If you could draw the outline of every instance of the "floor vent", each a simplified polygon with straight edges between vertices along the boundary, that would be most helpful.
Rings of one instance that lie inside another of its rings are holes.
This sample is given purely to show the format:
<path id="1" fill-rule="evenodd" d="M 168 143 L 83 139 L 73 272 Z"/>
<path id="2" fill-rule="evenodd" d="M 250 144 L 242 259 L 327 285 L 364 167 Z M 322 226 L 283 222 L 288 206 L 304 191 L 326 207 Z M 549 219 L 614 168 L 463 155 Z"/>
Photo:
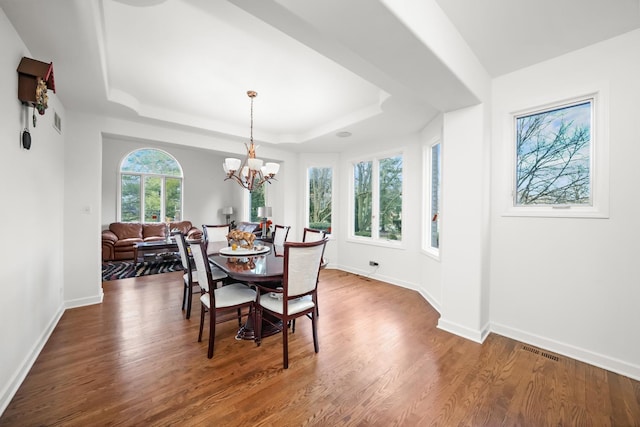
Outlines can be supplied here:
<path id="1" fill-rule="evenodd" d="M 559 358 L 556 356 L 555 355 L 544 352 L 541 353 L 542 356 L 554 361 L 559 361 Z"/>
<path id="2" fill-rule="evenodd" d="M 548 359 L 555 361 L 559 361 L 559 357 L 555 355 L 545 352 L 533 347 L 525 345 L 523 345 L 521 350 L 527 351 L 534 354 L 539 355 Z"/>
<path id="3" fill-rule="evenodd" d="M 522 350 L 530 352 L 535 354 L 539 354 L 541 352 L 537 349 L 526 345 L 522 347 Z"/>

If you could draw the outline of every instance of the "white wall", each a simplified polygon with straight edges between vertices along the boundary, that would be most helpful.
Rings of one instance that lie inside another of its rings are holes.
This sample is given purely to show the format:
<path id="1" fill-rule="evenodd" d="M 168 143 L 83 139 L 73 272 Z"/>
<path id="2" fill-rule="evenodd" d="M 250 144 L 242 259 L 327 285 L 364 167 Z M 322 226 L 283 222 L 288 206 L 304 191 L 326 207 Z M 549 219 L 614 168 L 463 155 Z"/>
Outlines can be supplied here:
<path id="1" fill-rule="evenodd" d="M 337 243 L 337 250 L 340 256 L 336 267 L 344 270 L 378 279 L 416 290 L 421 290 L 421 264 L 424 260 L 424 256 L 421 252 L 422 184 L 420 179 L 422 172 L 422 143 L 419 134 L 410 134 L 390 140 L 372 141 L 365 146 L 361 145 L 352 147 L 340 155 L 339 162 L 338 207 L 336 211 L 337 232 L 334 236 Z M 402 247 L 394 248 L 358 242 L 348 239 L 351 214 L 349 184 L 352 174 L 352 161 L 365 160 L 367 156 L 396 153 L 403 153 L 404 200 L 402 220 Z M 369 260 L 378 262 L 380 267 L 369 267 Z"/>
<path id="2" fill-rule="evenodd" d="M 197 148 L 214 150 L 242 156 L 247 153 L 242 142 L 223 139 L 164 126 L 153 125 L 82 113 L 72 113 L 69 120 L 69 128 L 66 134 L 68 148 L 65 161 L 65 237 L 64 241 L 65 267 L 65 300 L 68 307 L 77 306 L 98 302 L 102 299 L 101 278 L 101 248 L 100 233 L 106 221 L 102 220 L 102 174 L 103 138 L 115 138 L 133 140 L 158 141 L 161 145 L 172 144 L 177 149 L 187 150 L 185 141 Z M 286 180 L 286 165 L 295 164 L 298 156 L 275 148 L 261 147 L 258 156 L 282 162 L 283 183 L 279 182 L 272 186 L 277 196 L 274 211 L 295 221 L 296 193 L 287 188 L 296 184 Z M 184 161 L 206 167 L 204 171 L 193 172 L 200 176 L 207 175 L 211 170 L 212 176 L 203 178 L 212 186 L 227 186 L 234 188 L 231 194 L 243 194 L 241 188 L 236 184 L 213 178 L 218 167 L 222 168 L 221 163 L 210 165 L 198 160 L 187 160 L 186 150 Z"/>
<path id="3" fill-rule="evenodd" d="M 34 361 L 63 311 L 63 259 L 62 244 L 63 236 L 64 160 L 65 140 L 52 126 L 54 110 L 62 117 L 63 127 L 66 123 L 64 109 L 54 92 L 49 92 L 49 106 L 44 116 L 37 115 L 37 127 L 29 126 L 33 144 L 28 152 L 20 147 L 20 135 L 25 125 L 24 109 L 17 97 L 18 76 L 16 69 L 23 56 L 50 63 L 51 58 L 33 58 L 9 22 L 4 12 L 0 9 L 0 116 L 0 140 L 2 144 L 2 166 L 0 170 L 0 199 L 2 203 L 0 210 L 0 220 L 4 226 L 2 238 L 5 244 L 0 247 L 1 268 L 0 277 L 0 413 L 4 410 Z M 29 122 L 33 113 L 31 108 L 28 114 Z"/>
<path id="4" fill-rule="evenodd" d="M 491 318 L 493 331 L 640 379 L 640 271 L 637 267 L 640 236 L 640 199 L 638 195 L 640 147 L 640 30 L 622 36 L 504 76 L 494 81 L 493 144 L 491 275 Z M 504 200 L 511 192 L 510 180 L 505 178 L 504 171 L 510 171 L 508 151 L 511 141 L 503 125 L 505 116 L 513 106 L 536 105 L 542 99 L 582 94 L 583 88 L 595 86 L 609 87 L 610 215 L 608 219 L 534 218 L 502 216 L 505 210 Z"/>
<path id="5" fill-rule="evenodd" d="M 486 295 L 489 291 L 486 281 L 488 265 L 483 238 L 488 234 L 485 207 L 488 203 L 487 181 L 484 177 L 485 165 L 484 160 L 486 153 L 488 141 L 485 134 L 485 116 L 487 112 L 485 106 L 481 105 L 444 114 L 442 164 L 442 221 L 440 247 L 442 271 L 442 288 L 441 317 L 437 326 L 441 328 L 481 343 L 488 333 L 489 321 Z"/>
<path id="6" fill-rule="evenodd" d="M 102 164 L 102 226 L 105 230 L 110 223 L 116 221 L 117 213 L 117 206 L 119 169 L 122 161 L 126 155 L 135 150 L 143 148 L 157 148 L 167 152 L 175 158 L 181 166 L 183 171 L 183 219 L 191 221 L 194 226 L 201 228 L 201 224 L 223 224 L 226 218 L 221 211 L 224 206 L 234 206 L 234 212 L 239 212 L 242 206 L 238 203 L 236 193 L 240 193 L 242 189 L 232 181 L 224 182 L 224 173 L 222 166 L 224 156 L 208 150 L 194 149 L 186 147 L 159 143 L 151 141 L 142 141 L 125 139 L 114 136 L 105 136 L 103 139 Z M 234 214 L 234 219 L 239 216 Z"/>
<path id="7" fill-rule="evenodd" d="M 439 313 L 441 309 L 442 293 L 442 276 L 440 256 L 436 258 L 422 251 L 420 265 L 420 286 L 419 291 L 423 296 Z M 439 140 L 441 149 L 444 150 L 443 137 L 443 115 L 440 114 L 426 126 L 420 134 L 420 139 L 422 143 L 423 155 L 424 162 L 424 150 L 428 150 L 434 141 Z M 426 196 L 430 179 L 428 165 L 423 165 L 421 179 L 422 185 L 423 209 L 421 214 L 422 218 L 431 218 L 429 200 Z M 423 222 L 420 228 L 423 237 L 431 224 Z"/>

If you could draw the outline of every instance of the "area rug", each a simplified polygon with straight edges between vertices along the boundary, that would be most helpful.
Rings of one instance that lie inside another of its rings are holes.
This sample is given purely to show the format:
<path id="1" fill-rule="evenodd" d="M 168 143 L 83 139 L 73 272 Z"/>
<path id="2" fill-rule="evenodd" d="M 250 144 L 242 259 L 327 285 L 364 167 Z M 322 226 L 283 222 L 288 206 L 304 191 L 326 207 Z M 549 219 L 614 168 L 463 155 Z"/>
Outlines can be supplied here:
<path id="1" fill-rule="evenodd" d="M 133 261 L 106 261 L 102 263 L 102 280 L 105 281 L 144 276 L 148 275 L 179 271 L 183 270 L 182 264 L 180 260 L 169 260 L 165 261 L 139 262 L 135 268 Z"/>

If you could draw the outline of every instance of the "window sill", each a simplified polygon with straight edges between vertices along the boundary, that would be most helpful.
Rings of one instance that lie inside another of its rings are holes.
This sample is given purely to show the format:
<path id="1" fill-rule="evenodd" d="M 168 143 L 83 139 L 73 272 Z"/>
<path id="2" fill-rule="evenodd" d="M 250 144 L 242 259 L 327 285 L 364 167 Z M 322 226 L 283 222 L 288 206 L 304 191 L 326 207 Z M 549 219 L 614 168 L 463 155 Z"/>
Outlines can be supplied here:
<path id="1" fill-rule="evenodd" d="M 395 249 L 399 249 L 404 250 L 405 248 L 402 241 L 394 240 L 375 240 L 367 238 L 359 238 L 354 236 L 347 238 L 347 242 L 352 243 L 363 244 L 367 245 L 383 247 Z"/>
<path id="2" fill-rule="evenodd" d="M 605 219 L 609 219 L 609 213 L 591 206 L 587 207 L 571 206 L 567 207 L 563 206 L 553 207 L 548 206 L 540 207 L 531 207 L 512 207 L 507 209 L 502 215 L 504 217 L 539 217 L 562 218 L 584 218 Z"/>
<path id="3" fill-rule="evenodd" d="M 421 251 L 422 254 L 427 256 L 439 262 L 440 260 L 439 249 L 433 248 L 422 248 Z"/>

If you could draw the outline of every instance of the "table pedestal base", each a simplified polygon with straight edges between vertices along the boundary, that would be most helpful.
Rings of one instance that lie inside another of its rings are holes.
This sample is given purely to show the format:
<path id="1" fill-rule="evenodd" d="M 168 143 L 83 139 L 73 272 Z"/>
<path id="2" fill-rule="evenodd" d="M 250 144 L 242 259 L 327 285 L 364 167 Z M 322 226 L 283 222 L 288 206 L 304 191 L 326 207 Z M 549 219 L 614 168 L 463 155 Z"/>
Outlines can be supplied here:
<path id="1" fill-rule="evenodd" d="M 248 318 L 245 324 L 239 329 L 235 339 L 242 340 L 255 340 L 255 330 L 254 325 L 255 317 L 252 312 L 248 317 Z M 282 332 L 282 322 L 278 319 L 274 318 L 270 318 L 271 322 L 263 319 L 262 324 L 262 338 L 267 337 Z"/>

